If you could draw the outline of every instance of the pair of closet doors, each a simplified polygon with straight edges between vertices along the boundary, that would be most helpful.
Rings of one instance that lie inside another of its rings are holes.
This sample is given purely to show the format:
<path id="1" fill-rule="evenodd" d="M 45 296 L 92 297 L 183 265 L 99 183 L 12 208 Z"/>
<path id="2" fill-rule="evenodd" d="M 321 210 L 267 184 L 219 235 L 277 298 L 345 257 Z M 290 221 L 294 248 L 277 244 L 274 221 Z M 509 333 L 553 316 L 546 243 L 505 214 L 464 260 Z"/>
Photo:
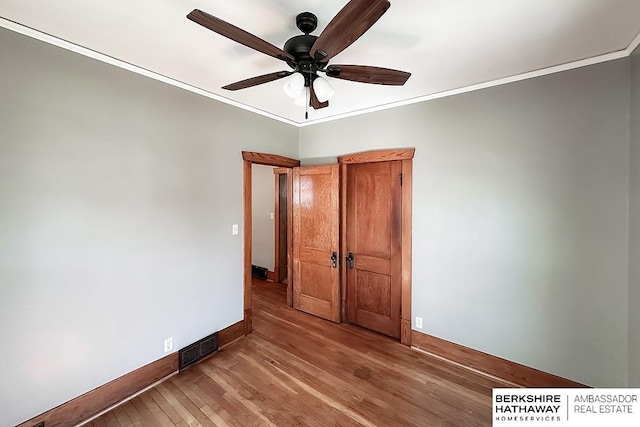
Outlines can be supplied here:
<path id="1" fill-rule="evenodd" d="M 403 269 L 408 263 L 403 261 L 403 182 L 407 172 L 402 169 L 406 163 L 401 160 L 392 160 L 332 165 L 298 167 L 293 169 L 292 186 L 293 194 L 293 308 L 336 322 L 349 322 L 397 338 L 401 337 Z"/>

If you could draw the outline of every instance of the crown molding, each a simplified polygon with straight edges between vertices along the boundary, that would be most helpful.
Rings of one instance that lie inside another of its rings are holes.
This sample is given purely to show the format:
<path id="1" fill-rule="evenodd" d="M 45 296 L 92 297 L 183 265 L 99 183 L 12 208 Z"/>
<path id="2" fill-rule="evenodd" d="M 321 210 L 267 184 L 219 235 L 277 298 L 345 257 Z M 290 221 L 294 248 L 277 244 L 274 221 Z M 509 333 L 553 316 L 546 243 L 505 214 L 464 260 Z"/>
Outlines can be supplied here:
<path id="1" fill-rule="evenodd" d="M 326 122 L 360 115 L 432 100 L 475 91 L 520 81 L 557 73 L 622 58 L 630 56 L 626 49 L 581 60 L 519 74 L 485 82 L 427 95 L 397 102 L 352 112 L 315 120 L 304 123 L 298 124 L 299 127 L 303 127 Z"/>
<path id="2" fill-rule="evenodd" d="M 626 50 L 628 56 L 632 55 L 633 53 L 640 44 L 640 33 L 638 33 L 638 35 L 633 39 L 629 45 Z"/>
<path id="3" fill-rule="evenodd" d="M 304 122 L 297 122 L 218 95 L 169 77 L 101 53 L 84 47 L 4 18 L 0 17 L 0 26 L 13 31 L 68 50 L 171 85 L 226 104 L 236 107 L 300 128 L 351 117 L 432 100 L 456 95 L 534 78 L 614 60 L 630 56 L 640 44 L 640 32 L 626 48 L 605 54 L 567 63 L 467 86 L 445 91 L 347 113 L 335 115 L 319 119 L 314 119 Z"/>
<path id="4" fill-rule="evenodd" d="M 290 125 L 297 126 L 297 122 L 276 115 L 218 95 L 197 87 L 138 66 L 101 53 L 51 35 L 4 18 L 0 17 L 0 27 L 19 33 L 93 59 L 130 71 L 205 97 L 212 99 L 285 123 Z"/>

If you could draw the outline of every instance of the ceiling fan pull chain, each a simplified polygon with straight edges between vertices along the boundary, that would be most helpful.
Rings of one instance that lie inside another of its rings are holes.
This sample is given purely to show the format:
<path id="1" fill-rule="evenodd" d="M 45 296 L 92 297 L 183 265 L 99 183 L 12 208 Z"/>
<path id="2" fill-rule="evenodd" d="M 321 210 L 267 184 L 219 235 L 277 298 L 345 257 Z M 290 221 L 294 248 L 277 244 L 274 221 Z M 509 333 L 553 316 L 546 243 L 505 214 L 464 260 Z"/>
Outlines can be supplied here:
<path id="1" fill-rule="evenodd" d="M 309 96 L 310 92 L 310 88 L 308 91 L 305 87 L 306 102 L 305 103 L 305 119 L 308 120 L 308 109 L 310 101 Z"/>

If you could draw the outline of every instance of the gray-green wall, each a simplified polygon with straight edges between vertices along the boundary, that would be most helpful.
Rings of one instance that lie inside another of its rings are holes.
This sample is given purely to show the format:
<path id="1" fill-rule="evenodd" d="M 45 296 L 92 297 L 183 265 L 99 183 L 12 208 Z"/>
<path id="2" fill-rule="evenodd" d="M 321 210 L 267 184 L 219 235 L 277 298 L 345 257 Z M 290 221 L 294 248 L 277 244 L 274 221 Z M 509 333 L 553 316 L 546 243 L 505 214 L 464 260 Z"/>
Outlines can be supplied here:
<path id="1" fill-rule="evenodd" d="M 631 129 L 630 208 L 630 224 L 629 283 L 629 386 L 634 387 L 640 387 L 640 50 L 636 49 L 631 59 L 631 74 L 632 78 L 631 85 L 631 104 L 630 125 Z"/>
<path id="2" fill-rule="evenodd" d="M 298 129 L 60 49 L 0 28 L 0 344 L 0 425 L 15 425 L 163 356 L 163 339 L 173 337 L 177 349 L 242 319 L 242 235 L 231 236 L 232 223 L 242 224 L 242 149 L 276 153 L 296 158 L 298 154 Z"/>
<path id="3" fill-rule="evenodd" d="M 627 328 L 628 250 L 627 203 L 629 191 L 629 61 L 625 59 L 446 98 L 301 128 L 300 158 L 306 160 L 377 148 L 415 147 L 413 201 L 413 316 L 423 317 L 423 332 L 594 386 L 627 386 Z"/>

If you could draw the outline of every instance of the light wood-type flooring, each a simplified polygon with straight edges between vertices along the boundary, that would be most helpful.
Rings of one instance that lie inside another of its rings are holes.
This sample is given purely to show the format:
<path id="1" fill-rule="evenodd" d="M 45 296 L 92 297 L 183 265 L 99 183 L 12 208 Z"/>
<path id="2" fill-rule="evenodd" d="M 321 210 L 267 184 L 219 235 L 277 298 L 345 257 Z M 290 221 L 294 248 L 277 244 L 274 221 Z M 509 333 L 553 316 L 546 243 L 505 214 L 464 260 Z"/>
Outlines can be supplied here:
<path id="1" fill-rule="evenodd" d="M 286 307 L 285 286 L 254 280 L 253 295 L 254 332 L 223 349 L 208 359 L 178 374 L 91 422 L 89 426 L 334 426 L 468 426 L 491 425 L 491 387 L 506 387 L 502 383 L 410 349 L 391 339 L 355 326 L 335 324 Z"/>

